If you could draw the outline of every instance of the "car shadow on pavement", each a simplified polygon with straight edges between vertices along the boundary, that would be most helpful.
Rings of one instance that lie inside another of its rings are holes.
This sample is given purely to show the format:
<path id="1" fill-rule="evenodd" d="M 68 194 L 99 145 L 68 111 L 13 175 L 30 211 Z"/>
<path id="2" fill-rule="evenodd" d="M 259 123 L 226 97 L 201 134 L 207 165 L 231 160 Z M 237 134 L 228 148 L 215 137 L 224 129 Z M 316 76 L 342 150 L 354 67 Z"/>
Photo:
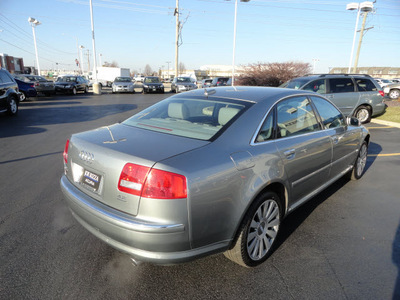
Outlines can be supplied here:
<path id="1" fill-rule="evenodd" d="M 397 229 L 393 243 L 393 249 L 392 256 L 393 262 L 396 266 L 398 269 L 398 273 L 397 278 L 395 284 L 395 288 L 393 294 L 393 300 L 400 299 L 400 222 L 399 225 Z"/>
<path id="2" fill-rule="evenodd" d="M 382 152 L 382 148 L 380 145 L 373 142 L 370 142 L 368 149 L 368 154 L 366 166 L 365 171 L 366 173 L 375 161 L 378 155 Z"/>

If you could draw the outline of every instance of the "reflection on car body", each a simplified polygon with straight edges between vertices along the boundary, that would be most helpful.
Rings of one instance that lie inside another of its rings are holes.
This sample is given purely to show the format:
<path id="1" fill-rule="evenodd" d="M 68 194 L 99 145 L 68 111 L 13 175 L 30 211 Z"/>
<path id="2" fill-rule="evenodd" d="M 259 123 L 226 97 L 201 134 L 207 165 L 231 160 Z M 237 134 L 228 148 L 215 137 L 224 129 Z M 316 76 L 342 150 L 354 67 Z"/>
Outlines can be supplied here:
<path id="1" fill-rule="evenodd" d="M 273 251 L 283 218 L 289 213 L 344 175 L 358 180 L 364 172 L 370 135 L 356 118 L 346 118 L 330 101 L 312 92 L 275 88 L 249 87 L 223 87 L 210 90 L 201 89 L 172 96 L 142 111 L 121 123 L 73 135 L 66 143 L 64 153 L 64 174 L 61 180 L 61 187 L 68 205 L 76 219 L 93 234 L 113 247 L 130 255 L 134 260 L 163 264 L 184 262 L 221 251 L 231 260 L 245 267 L 255 266 L 266 260 Z"/>

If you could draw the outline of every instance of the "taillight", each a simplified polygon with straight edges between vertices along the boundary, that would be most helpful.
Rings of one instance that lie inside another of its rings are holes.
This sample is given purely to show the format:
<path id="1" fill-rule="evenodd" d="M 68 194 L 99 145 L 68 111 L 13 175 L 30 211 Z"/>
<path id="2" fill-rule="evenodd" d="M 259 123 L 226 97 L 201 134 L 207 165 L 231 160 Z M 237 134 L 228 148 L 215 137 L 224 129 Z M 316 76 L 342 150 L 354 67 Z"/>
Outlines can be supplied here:
<path id="1" fill-rule="evenodd" d="M 187 196 L 186 178 L 182 175 L 165 171 L 128 163 L 124 167 L 119 179 L 118 188 L 121 191 L 146 198 L 165 199 L 175 199 L 186 198 Z"/>
<path id="2" fill-rule="evenodd" d="M 41 85 L 37 82 L 36 84 L 35 82 L 35 86 L 38 86 Z"/>
<path id="3" fill-rule="evenodd" d="M 379 90 L 379 94 L 383 97 L 385 96 L 384 92 L 381 90 Z"/>
<path id="4" fill-rule="evenodd" d="M 143 188 L 143 186 L 150 168 L 148 167 L 141 166 L 134 164 L 129 163 L 124 166 L 119 179 L 118 188 L 120 191 L 140 196 Z"/>
<path id="5" fill-rule="evenodd" d="M 68 160 L 68 152 L 69 144 L 69 140 L 67 140 L 65 146 L 63 154 L 64 163 L 67 164 Z"/>
<path id="6" fill-rule="evenodd" d="M 32 84 L 30 86 L 31 88 L 35 88 L 33 87 L 36 85 Z"/>

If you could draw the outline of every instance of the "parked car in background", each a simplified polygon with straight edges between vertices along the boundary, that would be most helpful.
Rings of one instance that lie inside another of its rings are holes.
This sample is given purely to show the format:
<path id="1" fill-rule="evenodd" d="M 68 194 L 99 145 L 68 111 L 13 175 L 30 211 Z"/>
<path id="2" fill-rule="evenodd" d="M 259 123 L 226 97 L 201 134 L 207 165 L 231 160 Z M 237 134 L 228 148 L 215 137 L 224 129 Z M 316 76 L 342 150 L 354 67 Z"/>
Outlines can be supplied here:
<path id="1" fill-rule="evenodd" d="M 82 77 L 83 76 L 69 75 L 64 75 L 58 77 L 55 83 L 55 88 L 56 92 L 58 92 L 66 94 L 71 94 L 76 95 L 77 91 L 82 91 L 86 94 L 89 90 L 89 86 L 87 80 Z"/>
<path id="2" fill-rule="evenodd" d="M 392 82 L 390 80 L 386 79 L 378 78 L 374 78 L 375 80 L 380 86 L 382 88 L 387 85 L 391 84 Z"/>
<path id="3" fill-rule="evenodd" d="M 27 83 L 30 83 L 35 85 L 35 90 L 36 88 L 37 93 L 41 93 L 45 95 L 46 96 L 54 95 L 55 93 L 55 86 L 54 82 L 45 78 L 41 76 L 36 75 L 32 75 L 18 74 L 20 75 L 15 75 L 15 79 L 16 78 Z"/>
<path id="4" fill-rule="evenodd" d="M 73 135 L 66 143 L 63 157 L 64 173 L 61 179 L 61 188 L 67 203 L 75 218 L 90 232 L 109 245 L 131 256 L 134 262 L 142 261 L 163 264 L 179 263 L 219 252 L 225 252 L 225 256 L 241 266 L 254 267 L 265 261 L 274 251 L 284 217 L 345 175 L 354 179 L 360 179 L 365 171 L 370 134 L 355 118 L 346 118 L 330 101 L 315 93 L 297 90 L 261 87 L 220 87 L 209 94 L 207 90 L 200 89 L 172 96 L 144 110 L 120 123 Z"/>
<path id="5" fill-rule="evenodd" d="M 225 86 L 227 86 L 227 83 L 230 78 L 231 77 L 216 77 L 212 80 L 211 85 L 212 87 Z"/>
<path id="6" fill-rule="evenodd" d="M 395 83 L 387 85 L 383 88 L 384 93 L 391 99 L 398 99 L 400 96 L 400 83 Z"/>
<path id="7" fill-rule="evenodd" d="M 135 82 L 143 82 L 145 77 L 142 75 L 136 75 L 134 78 Z"/>
<path id="8" fill-rule="evenodd" d="M 160 81 L 159 77 L 153 76 L 148 76 L 144 78 L 143 84 L 143 88 L 142 92 L 145 94 L 146 93 L 156 92 L 157 93 L 164 93 L 164 86 L 162 82 Z"/>
<path id="9" fill-rule="evenodd" d="M 34 83 L 29 83 L 16 78 L 14 78 L 18 86 L 18 88 L 21 94 L 20 97 L 20 102 L 22 102 L 26 100 L 27 98 L 31 97 L 35 97 L 37 96 L 37 92 Z"/>
<path id="10" fill-rule="evenodd" d="M 12 117 L 18 113 L 18 108 L 20 100 L 21 95 L 18 89 L 18 86 L 15 80 L 7 70 L 3 68 L 0 68 L 0 113 L 5 112 Z M 4 127 L 3 130 L 7 130 Z"/>
<path id="11" fill-rule="evenodd" d="M 210 87 L 213 79 L 211 78 L 207 78 L 209 79 L 203 79 L 201 82 L 201 88 L 206 88 Z"/>
<path id="12" fill-rule="evenodd" d="M 112 93 L 116 93 L 123 92 L 133 93 L 135 92 L 134 88 L 134 84 L 131 77 L 117 77 L 114 80 L 113 84 L 112 82 Z"/>
<path id="13" fill-rule="evenodd" d="M 175 77 L 172 82 L 171 85 L 171 92 L 175 92 L 176 93 L 197 89 L 197 85 L 193 82 L 194 80 L 190 77 Z"/>
<path id="14" fill-rule="evenodd" d="M 281 85 L 281 87 L 312 91 L 323 95 L 333 102 L 347 116 L 353 116 L 357 118 L 363 123 L 368 123 L 372 116 L 376 116 L 382 114 L 386 108 L 384 101 L 384 93 L 374 79 L 368 75 L 336 74 L 321 74 L 317 75 L 310 75 L 293 79 Z"/>

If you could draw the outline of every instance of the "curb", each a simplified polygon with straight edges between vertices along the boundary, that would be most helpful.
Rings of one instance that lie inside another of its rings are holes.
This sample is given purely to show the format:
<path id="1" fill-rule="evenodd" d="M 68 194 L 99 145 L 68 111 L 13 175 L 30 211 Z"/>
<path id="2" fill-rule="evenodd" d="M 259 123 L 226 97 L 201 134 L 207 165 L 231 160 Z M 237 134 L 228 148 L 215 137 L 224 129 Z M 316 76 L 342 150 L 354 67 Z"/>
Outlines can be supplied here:
<path id="1" fill-rule="evenodd" d="M 371 119 L 371 123 L 375 123 L 377 124 L 389 126 L 394 127 L 400 128 L 400 123 L 387 121 L 375 119 Z"/>

